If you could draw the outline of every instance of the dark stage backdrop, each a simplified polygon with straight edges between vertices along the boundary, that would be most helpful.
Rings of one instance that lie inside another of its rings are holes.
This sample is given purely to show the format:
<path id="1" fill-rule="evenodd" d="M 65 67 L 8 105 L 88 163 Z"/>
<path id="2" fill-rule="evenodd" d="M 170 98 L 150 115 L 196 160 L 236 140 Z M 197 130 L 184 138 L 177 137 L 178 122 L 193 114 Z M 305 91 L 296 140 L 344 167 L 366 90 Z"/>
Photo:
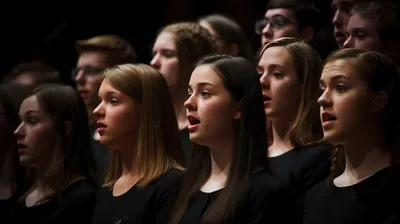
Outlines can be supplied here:
<path id="1" fill-rule="evenodd" d="M 247 34 L 255 50 L 260 46 L 260 37 L 254 34 L 254 22 L 263 17 L 267 1 L 255 0 L 169 0 L 131 1 L 109 1 L 102 3 L 98 1 L 90 7 L 90 3 L 81 2 L 74 6 L 60 4 L 54 5 L 26 5 L 26 3 L 15 3 L 3 8 L 0 39 L 3 44 L 1 58 L 0 78 L 4 77 L 15 65 L 21 62 L 28 62 L 34 60 L 43 60 L 60 70 L 65 84 L 73 84 L 70 79 L 69 71 L 75 66 L 77 55 L 74 49 L 74 40 L 85 39 L 95 35 L 104 34 L 115 34 L 126 38 L 131 42 L 138 54 L 138 61 L 144 63 L 149 63 L 151 56 L 151 50 L 152 44 L 159 29 L 166 24 L 179 21 L 193 21 L 204 15 L 217 12 L 227 15 L 239 23 Z M 331 14 L 329 1 L 315 1 L 323 12 L 321 18 L 327 25 L 324 35 L 329 32 Z"/>

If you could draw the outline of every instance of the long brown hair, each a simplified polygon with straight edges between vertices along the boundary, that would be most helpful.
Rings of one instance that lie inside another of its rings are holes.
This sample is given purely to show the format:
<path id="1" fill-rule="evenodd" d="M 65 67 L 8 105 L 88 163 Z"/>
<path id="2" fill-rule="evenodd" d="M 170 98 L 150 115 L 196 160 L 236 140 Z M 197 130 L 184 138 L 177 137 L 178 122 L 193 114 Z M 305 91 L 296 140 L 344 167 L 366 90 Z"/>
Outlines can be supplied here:
<path id="1" fill-rule="evenodd" d="M 39 86 L 33 90 L 32 96 L 36 96 L 39 102 L 41 108 L 43 108 L 46 114 L 51 117 L 54 123 L 54 139 L 48 142 L 54 142 L 54 149 L 51 158 L 50 167 L 45 174 L 50 181 L 49 186 L 54 193 L 48 195 L 36 203 L 39 204 L 45 201 L 53 199 L 63 193 L 70 185 L 78 180 L 86 179 L 95 186 L 96 181 L 95 162 L 93 156 L 88 124 L 88 117 L 84 102 L 77 92 L 72 87 L 58 84 L 49 84 Z M 65 127 L 65 122 L 71 122 L 71 129 L 68 134 Z M 24 198 L 37 186 L 35 185 L 22 197 Z"/>
<path id="2" fill-rule="evenodd" d="M 256 171 L 261 169 L 268 170 L 267 148 L 266 129 L 266 121 L 263 104 L 261 88 L 258 75 L 255 66 L 244 58 L 221 55 L 215 55 L 206 57 L 200 61 L 198 66 L 207 64 L 211 66 L 217 73 L 223 81 L 224 86 L 229 92 L 233 101 L 240 102 L 241 106 L 241 118 L 236 122 L 235 139 L 234 146 L 226 185 L 214 203 L 209 206 L 203 215 L 201 223 L 225 223 L 233 218 L 237 208 L 247 195 L 251 176 Z M 193 144 L 193 149 L 187 169 L 180 195 L 175 206 L 172 221 L 173 224 L 178 224 L 188 207 L 192 198 L 199 190 L 211 173 L 211 159 L 209 147 Z"/>
<path id="3" fill-rule="evenodd" d="M 159 72 L 150 66 L 143 64 L 123 64 L 105 70 L 103 74 L 105 79 L 109 81 L 114 88 L 141 104 L 141 111 L 140 124 L 137 149 L 134 162 L 141 170 L 144 176 L 137 184 L 138 187 L 144 187 L 152 181 L 156 179 L 166 172 L 171 168 L 184 169 L 185 161 L 180 143 L 179 132 L 171 98 L 167 82 Z M 104 186 L 112 187 L 117 179 L 122 175 L 122 165 L 120 155 L 117 150 L 113 150 L 111 154 L 110 166 Z"/>
<path id="4" fill-rule="evenodd" d="M 285 37 L 276 40 L 265 45 L 260 54 L 259 61 L 266 49 L 273 47 L 282 47 L 287 50 L 294 64 L 294 68 L 302 86 L 300 101 L 296 117 L 289 130 L 291 143 L 294 147 L 311 145 L 321 141 L 323 134 L 321 123 L 319 116 L 319 106 L 317 102 L 320 95 L 319 86 L 319 81 L 322 69 L 322 62 L 316 50 L 310 45 L 299 39 L 290 37 Z M 269 144 L 272 144 L 273 138 L 270 131 L 268 137 Z M 270 121 L 267 128 L 270 130 L 271 126 Z"/>
<path id="5" fill-rule="evenodd" d="M 384 91 L 387 95 L 387 103 L 384 108 L 383 126 L 385 143 L 386 148 L 392 151 L 392 164 L 394 164 L 400 147 L 399 143 L 400 119 L 400 105 L 398 97 L 400 94 L 400 74 L 394 63 L 384 55 L 376 52 L 373 52 L 360 49 L 349 48 L 336 51 L 330 54 L 324 63 L 324 67 L 327 63 L 332 63 L 338 60 L 343 60 L 349 63 L 368 85 L 370 92 L 377 92 Z M 344 168 L 343 159 L 344 158 L 343 147 L 339 145 L 335 147 L 333 154 L 331 172 L 331 178 L 332 180 L 343 172 Z"/>

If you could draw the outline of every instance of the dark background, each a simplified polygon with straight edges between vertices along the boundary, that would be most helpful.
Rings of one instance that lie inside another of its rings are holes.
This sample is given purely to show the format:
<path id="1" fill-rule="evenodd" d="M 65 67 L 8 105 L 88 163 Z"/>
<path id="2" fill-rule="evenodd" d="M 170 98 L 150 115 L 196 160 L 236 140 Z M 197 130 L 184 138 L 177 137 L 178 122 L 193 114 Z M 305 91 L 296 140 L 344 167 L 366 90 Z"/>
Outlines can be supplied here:
<path id="1" fill-rule="evenodd" d="M 253 45 L 253 49 L 257 49 L 260 45 L 260 37 L 254 34 L 254 22 L 264 16 L 267 1 L 251 0 L 175 0 L 142 1 L 133 0 L 127 1 L 81 2 L 71 7 L 72 3 L 64 4 L 57 1 L 57 5 L 39 4 L 14 3 L 2 8 L 1 31 L 0 40 L 3 44 L 1 57 L 2 65 L 0 71 L 0 79 L 4 77 L 15 65 L 21 62 L 28 62 L 34 60 L 44 60 L 62 72 L 62 78 L 66 84 L 72 84 L 70 79 L 69 72 L 75 65 L 77 59 L 77 55 L 74 49 L 74 44 L 76 40 L 89 38 L 96 35 L 105 34 L 114 34 L 119 35 L 129 40 L 137 52 L 139 62 L 149 63 L 151 56 L 151 49 L 157 33 L 162 26 L 173 22 L 195 20 L 204 15 L 211 13 L 221 13 L 232 18 L 241 25 Z M 330 22 L 332 15 L 330 8 L 330 0 L 320 0 L 314 2 L 321 11 L 321 18 L 315 18 L 323 20 L 326 25 L 323 35 L 332 30 Z"/>

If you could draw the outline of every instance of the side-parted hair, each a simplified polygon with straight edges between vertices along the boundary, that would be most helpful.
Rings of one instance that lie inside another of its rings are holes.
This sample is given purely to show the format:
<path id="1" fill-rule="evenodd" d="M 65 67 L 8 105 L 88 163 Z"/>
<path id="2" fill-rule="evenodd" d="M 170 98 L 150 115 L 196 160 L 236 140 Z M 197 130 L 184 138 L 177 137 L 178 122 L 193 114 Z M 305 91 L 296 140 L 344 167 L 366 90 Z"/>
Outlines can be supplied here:
<path id="1" fill-rule="evenodd" d="M 138 187 L 144 187 L 165 173 L 171 168 L 183 169 L 185 165 L 185 161 L 182 149 L 180 143 L 179 131 L 168 85 L 163 76 L 156 69 L 144 64 L 123 64 L 105 70 L 103 74 L 104 79 L 108 80 L 114 88 L 131 98 L 141 105 L 141 109 L 140 126 L 138 134 L 138 143 L 134 163 L 142 170 L 140 171 L 144 176 L 137 184 Z M 110 166 L 104 186 L 112 187 L 117 179 L 122 175 L 122 164 L 119 152 L 112 149 L 111 156 Z"/>
<path id="2" fill-rule="evenodd" d="M 210 54 L 216 53 L 217 49 L 215 43 L 211 34 L 209 34 L 208 30 L 202 27 L 198 24 L 194 22 L 178 22 L 166 26 L 162 28 L 160 32 L 169 32 L 173 34 L 175 41 L 176 49 L 178 54 L 179 66 L 181 77 L 181 79 L 188 83 L 190 79 L 190 76 L 197 62 L 203 57 Z"/>
<path id="3" fill-rule="evenodd" d="M 203 58 L 196 66 L 207 65 L 211 66 L 222 79 L 224 87 L 229 91 L 232 101 L 241 103 L 241 118 L 231 122 L 236 122 L 235 128 L 234 145 L 226 186 L 216 200 L 205 212 L 202 218 L 202 223 L 227 223 L 233 216 L 239 204 L 246 197 L 250 178 L 253 173 L 262 169 L 268 170 L 266 127 L 266 121 L 262 97 L 261 86 L 255 66 L 247 60 L 241 57 L 237 57 L 222 55 L 214 55 Z M 175 206 L 172 221 L 173 224 L 179 223 L 189 204 L 194 194 L 198 192 L 211 173 L 211 159 L 209 148 L 193 143 L 193 149 L 184 179 L 183 185 L 177 202 Z"/>
<path id="4" fill-rule="evenodd" d="M 110 66 L 119 65 L 117 64 L 136 63 L 137 61 L 137 55 L 134 49 L 128 40 L 116 35 L 100 35 L 98 36 L 92 37 L 88 39 L 76 41 L 75 46 L 76 51 L 80 54 L 87 52 L 97 51 L 106 54 L 107 62 Z"/>
<path id="5" fill-rule="evenodd" d="M 40 106 L 44 111 L 52 120 L 54 124 L 54 138 L 45 144 L 54 144 L 51 159 L 50 169 L 45 173 L 49 178 L 51 187 L 54 193 L 44 198 L 39 202 L 50 200 L 60 195 L 73 183 L 78 180 L 86 179 L 94 185 L 96 184 L 96 168 L 94 159 L 92 155 L 92 149 L 90 137 L 88 117 L 84 102 L 77 92 L 72 87 L 58 84 L 48 84 L 39 86 L 33 90 L 32 96 L 36 97 Z M 70 122 L 71 127 L 68 133 L 64 122 Z M 35 185 L 24 195 L 24 197 L 34 189 Z"/>
<path id="6" fill-rule="evenodd" d="M 276 40 L 265 45 L 260 54 L 259 61 L 266 49 L 273 47 L 283 47 L 287 52 L 289 54 L 294 66 L 295 71 L 302 86 L 300 101 L 296 117 L 290 129 L 290 141 L 294 147 L 303 146 L 312 145 L 319 142 L 323 139 L 323 132 L 319 115 L 319 106 L 317 102 L 320 95 L 319 82 L 322 70 L 322 62 L 317 51 L 310 45 L 299 39 L 291 37 L 285 37 Z M 269 135 L 269 144 L 272 144 L 272 135 Z M 267 128 L 270 129 L 270 123 Z"/>
<path id="7" fill-rule="evenodd" d="M 400 102 L 398 97 L 400 96 L 400 74 L 394 63 L 387 57 L 380 53 L 359 49 L 349 48 L 347 49 L 341 49 L 330 54 L 324 63 L 324 67 L 327 63 L 332 63 L 339 60 L 343 60 L 349 63 L 361 77 L 368 85 L 369 90 L 373 93 L 379 93 L 377 97 L 382 97 L 382 94 L 387 95 L 387 102 L 383 110 L 383 127 L 385 143 L 386 148 L 392 152 L 392 163 L 393 165 L 400 150 L 399 138 L 400 136 Z M 342 152 L 342 146 L 338 146 L 334 149 L 331 172 L 331 178 L 333 179 L 342 173 L 344 168 L 343 164 L 341 164 Z"/>

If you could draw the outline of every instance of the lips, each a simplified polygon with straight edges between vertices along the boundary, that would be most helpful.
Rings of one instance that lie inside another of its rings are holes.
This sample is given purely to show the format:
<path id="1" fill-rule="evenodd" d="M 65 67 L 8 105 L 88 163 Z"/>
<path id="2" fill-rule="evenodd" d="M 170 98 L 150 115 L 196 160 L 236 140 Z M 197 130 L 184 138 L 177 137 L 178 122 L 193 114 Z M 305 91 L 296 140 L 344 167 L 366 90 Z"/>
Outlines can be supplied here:
<path id="1" fill-rule="evenodd" d="M 322 122 L 327 122 L 337 120 L 336 116 L 335 116 L 332 114 L 325 112 L 321 115 Z"/>
<path id="2" fill-rule="evenodd" d="M 28 148 L 27 145 L 26 145 L 22 143 L 19 143 L 18 141 L 17 146 L 18 152 L 21 153 L 27 148 Z"/>
<path id="3" fill-rule="evenodd" d="M 198 125 L 200 122 L 200 120 L 194 116 L 192 115 L 188 115 L 187 118 L 190 125 L 195 126 L 193 125 Z"/>
<path id="4" fill-rule="evenodd" d="M 107 127 L 104 123 L 100 122 L 97 122 L 97 128 L 106 128 Z"/>

